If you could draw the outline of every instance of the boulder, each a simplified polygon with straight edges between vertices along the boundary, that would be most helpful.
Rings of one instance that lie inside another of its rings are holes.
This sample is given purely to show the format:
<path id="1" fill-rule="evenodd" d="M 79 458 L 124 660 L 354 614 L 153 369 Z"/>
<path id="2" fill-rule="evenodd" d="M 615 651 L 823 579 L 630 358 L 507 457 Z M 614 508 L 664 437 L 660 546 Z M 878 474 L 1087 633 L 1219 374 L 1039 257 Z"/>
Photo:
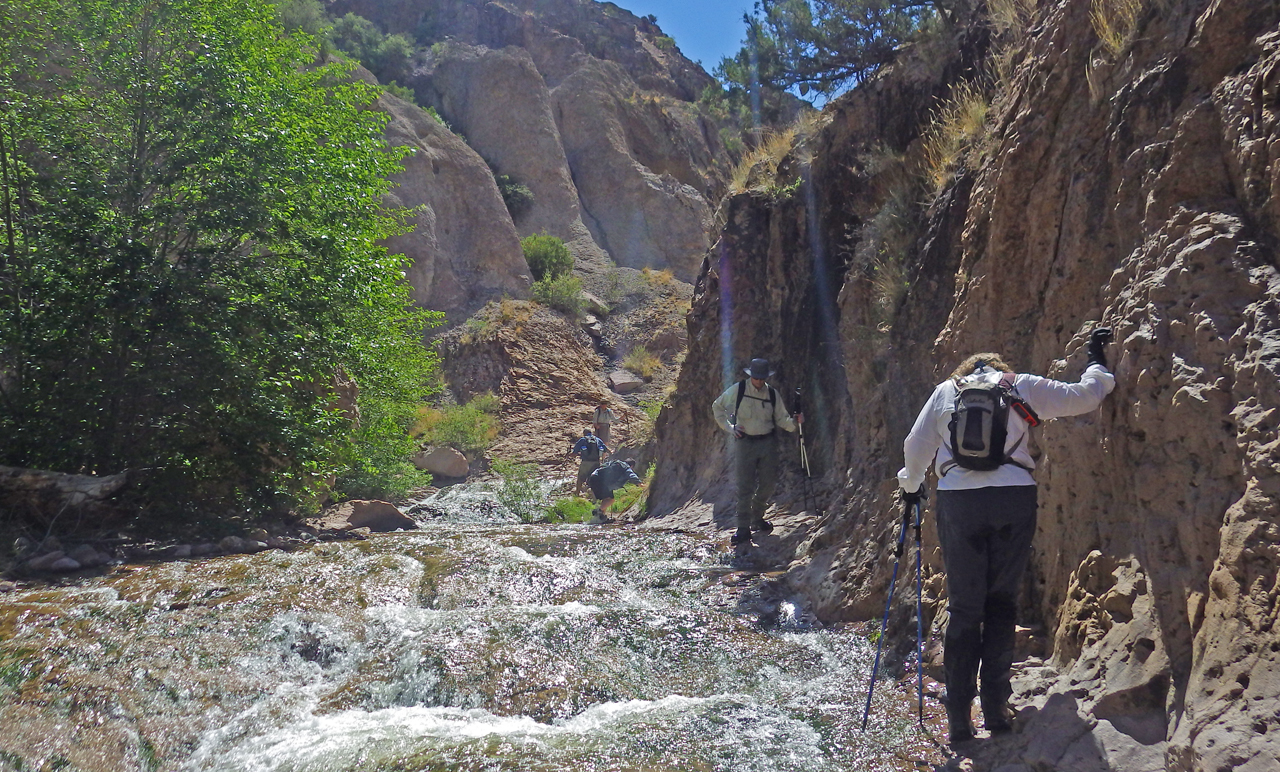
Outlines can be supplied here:
<path id="1" fill-rule="evenodd" d="M 57 561 L 67 556 L 66 553 L 60 550 L 56 550 L 33 558 L 27 562 L 27 566 L 30 570 L 37 571 L 44 571 L 51 570 L 52 565 Z"/>
<path id="2" fill-rule="evenodd" d="M 76 561 L 81 565 L 86 567 L 90 567 L 102 565 L 110 561 L 109 556 L 104 555 L 89 545 L 82 545 L 69 552 L 68 556 Z"/>
<path id="3" fill-rule="evenodd" d="M 451 447 L 438 447 L 424 450 L 415 455 L 412 460 L 419 469 L 425 470 L 435 475 L 447 477 L 465 477 L 469 470 L 469 462 L 463 454 Z"/>
<path id="4" fill-rule="evenodd" d="M 622 370 L 618 370 L 609 374 L 608 379 L 609 387 L 614 391 L 620 394 L 629 394 L 643 387 L 645 382 L 642 378 L 627 371 Z"/>
<path id="5" fill-rule="evenodd" d="M 6 593 L 11 592 L 17 589 L 17 585 L 15 583 L 7 581 L 0 581 L 0 593 Z"/>
<path id="6" fill-rule="evenodd" d="M 193 553 L 193 549 L 192 545 L 186 544 L 174 546 L 172 556 L 176 559 L 183 559 L 191 557 Z"/>
<path id="7" fill-rule="evenodd" d="M 191 550 L 191 556 L 206 556 L 215 553 L 218 549 L 217 545 L 210 543 L 203 543 L 192 546 Z"/>
<path id="8" fill-rule="evenodd" d="M 352 500 L 339 505 L 326 521 L 340 520 L 345 524 L 345 528 L 352 530 L 366 528 L 373 532 L 389 532 L 401 529 L 416 529 L 417 523 L 389 502 L 373 500 Z"/>
<path id="9" fill-rule="evenodd" d="M 58 572 L 67 572 L 79 570 L 82 566 L 78 561 L 70 557 L 64 556 L 51 564 L 48 570 Z"/>
<path id="10" fill-rule="evenodd" d="M 245 540 L 235 536 L 227 536 L 220 540 L 218 544 L 219 548 L 224 552 L 228 554 L 239 554 L 247 551 Z"/>

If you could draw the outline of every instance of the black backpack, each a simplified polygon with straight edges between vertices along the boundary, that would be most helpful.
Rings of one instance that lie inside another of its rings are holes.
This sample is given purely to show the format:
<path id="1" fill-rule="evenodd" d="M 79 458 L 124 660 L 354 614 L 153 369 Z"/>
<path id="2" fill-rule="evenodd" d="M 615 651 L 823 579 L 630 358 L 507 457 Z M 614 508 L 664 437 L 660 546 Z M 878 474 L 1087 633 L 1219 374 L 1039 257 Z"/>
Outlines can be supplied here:
<path id="1" fill-rule="evenodd" d="M 597 437 L 593 436 L 589 438 L 591 441 L 583 451 L 581 455 L 582 460 L 590 463 L 599 464 L 602 455 L 601 442 Z"/>
<path id="2" fill-rule="evenodd" d="M 746 379 L 739 381 L 733 419 L 736 424 L 737 419 L 737 415 L 746 392 Z M 768 389 L 769 396 L 767 400 L 763 400 L 770 406 L 769 418 L 773 419 L 776 402 L 776 393 L 774 389 L 771 385 L 766 384 Z"/>
<path id="3" fill-rule="evenodd" d="M 1013 449 L 1005 450 L 1009 411 L 1014 410 L 1031 428 L 1041 423 L 1033 408 L 1012 391 L 1015 375 L 1006 372 L 996 383 L 987 382 L 963 388 L 958 384 L 958 392 L 949 426 L 951 461 L 942 471 L 943 476 L 955 466 L 976 471 L 992 471 L 1005 464 L 1013 464 L 1027 469 L 1010 457 L 1021 443 L 1021 438 Z"/>

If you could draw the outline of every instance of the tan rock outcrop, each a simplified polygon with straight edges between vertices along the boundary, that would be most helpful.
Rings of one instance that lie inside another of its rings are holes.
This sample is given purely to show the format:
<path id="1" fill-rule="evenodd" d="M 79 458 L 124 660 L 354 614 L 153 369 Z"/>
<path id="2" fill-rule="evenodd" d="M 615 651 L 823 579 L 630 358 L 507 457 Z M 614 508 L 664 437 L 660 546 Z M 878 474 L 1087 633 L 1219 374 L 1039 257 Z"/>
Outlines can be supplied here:
<path id="1" fill-rule="evenodd" d="M 448 312 L 450 319 L 464 318 L 492 298 L 506 294 L 516 297 L 527 296 L 531 281 L 516 232 L 487 164 L 462 139 L 418 107 L 387 93 L 378 99 L 378 107 L 392 115 L 385 132 L 392 146 L 409 146 L 414 152 L 403 160 L 405 171 L 394 178 L 398 186 L 389 194 L 393 204 L 417 209 L 409 221 L 413 231 L 387 240 L 390 251 L 405 253 L 411 264 L 407 273 L 415 301 L 424 307 Z"/>
<path id="2" fill-rule="evenodd" d="M 531 189 L 534 206 L 517 224 L 521 236 L 544 231 L 566 241 L 584 274 L 598 276 L 614 264 L 631 267 L 670 268 L 680 280 L 692 281 L 709 242 L 711 202 L 721 195 L 731 163 L 714 120 L 700 112 L 695 102 L 714 79 L 667 44 L 657 26 L 613 5 L 563 0 L 518 0 L 500 3 L 486 0 L 338 0 L 331 13 L 356 12 L 378 23 L 385 31 L 409 34 L 432 44 L 418 55 L 418 67 L 408 81 L 420 102 L 434 106 L 498 172 Z M 442 280 L 441 297 L 450 298 L 448 278 Z"/>
<path id="3" fill-rule="evenodd" d="M 413 456 L 412 461 L 420 469 L 425 470 L 435 475 L 441 475 L 447 477 L 465 477 L 469 470 L 469 464 L 467 459 L 461 452 L 449 447 L 438 447 L 421 451 Z"/>
<path id="4" fill-rule="evenodd" d="M 544 233 L 562 238 L 577 261 L 603 266 L 606 257 L 581 220 L 578 195 L 554 117 L 551 93 L 526 50 L 513 46 L 498 50 L 451 41 L 414 78 L 421 88 L 431 90 L 430 98 L 476 151 L 499 172 L 528 187 L 533 195 L 533 206 L 516 224 L 521 235 Z"/>

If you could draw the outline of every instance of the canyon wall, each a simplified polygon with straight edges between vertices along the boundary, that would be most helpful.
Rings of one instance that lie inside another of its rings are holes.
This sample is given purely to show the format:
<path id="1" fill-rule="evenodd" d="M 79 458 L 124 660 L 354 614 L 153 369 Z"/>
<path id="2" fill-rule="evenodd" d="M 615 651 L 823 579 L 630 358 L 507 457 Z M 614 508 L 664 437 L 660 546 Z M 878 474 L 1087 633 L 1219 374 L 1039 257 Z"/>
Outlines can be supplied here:
<path id="1" fill-rule="evenodd" d="M 614 267 L 668 269 L 681 281 L 691 282 L 708 247 L 713 207 L 723 193 L 731 161 L 720 136 L 721 127 L 698 103 L 701 94 L 716 82 L 698 65 L 687 60 L 656 24 L 611 4 L 580 0 L 391 0 L 338 0 L 329 9 L 335 17 L 352 11 L 373 21 L 384 34 L 404 34 L 419 46 L 402 86 L 412 89 L 417 104 L 435 109 L 448 125 L 497 174 L 530 190 L 534 199 L 529 211 L 459 219 L 451 226 L 464 232 L 515 230 L 520 237 L 543 232 L 565 240 L 589 289 L 598 289 L 605 273 Z M 436 261 L 489 264 L 487 247 L 477 242 L 470 251 L 433 250 L 427 243 L 405 245 L 420 277 L 439 273 L 430 265 Z M 429 306 L 451 312 L 450 319 L 474 311 L 474 304 L 459 304 L 450 283 L 418 288 Z M 406 185 L 403 203 L 414 205 L 420 199 Z"/>
<path id="2" fill-rule="evenodd" d="M 876 618 L 888 583 L 898 506 L 893 497 L 903 438 L 932 387 L 972 351 L 998 350 L 1018 369 L 1074 381 L 1084 367 L 1083 344 L 1093 326 L 1111 325 L 1117 389 L 1095 414 L 1050 422 L 1038 431 L 1039 525 L 1022 605 L 1028 640 L 1017 699 L 1030 727 L 979 758 L 979 768 L 1271 770 L 1280 762 L 1280 633 L 1277 629 L 1280 555 L 1280 284 L 1276 248 L 1280 227 L 1280 13 L 1275 5 L 1179 0 L 1144 8 L 1125 44 L 1112 50 L 1100 43 L 1085 0 L 1044 3 L 1016 34 L 909 53 L 900 64 L 834 102 L 782 160 L 776 181 L 724 202 L 722 231 L 702 267 L 689 320 L 690 349 L 678 389 L 659 421 L 659 461 L 649 511 L 665 524 L 725 523 L 733 498 L 722 436 L 711 422 L 709 404 L 753 355 L 775 359 L 783 392 L 803 388 L 816 484 L 810 496 L 792 471 L 778 497 L 787 581 L 829 622 Z M 999 57 L 1005 77 L 981 81 L 992 100 L 980 133 L 940 183 L 922 182 L 923 137 L 939 104 Z M 946 617 L 941 565 L 931 525 L 926 531 L 927 591 L 937 627 Z"/>

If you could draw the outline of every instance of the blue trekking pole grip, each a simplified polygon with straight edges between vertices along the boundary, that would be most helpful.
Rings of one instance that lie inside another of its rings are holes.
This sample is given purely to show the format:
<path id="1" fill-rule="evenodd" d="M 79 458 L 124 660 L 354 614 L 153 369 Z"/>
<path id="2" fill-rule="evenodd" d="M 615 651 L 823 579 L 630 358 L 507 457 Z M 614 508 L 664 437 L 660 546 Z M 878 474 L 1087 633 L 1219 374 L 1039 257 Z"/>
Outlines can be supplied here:
<path id="1" fill-rule="evenodd" d="M 891 604 L 896 583 L 900 559 L 904 551 L 907 530 L 910 526 L 910 506 L 904 506 L 903 517 L 900 524 L 898 540 L 895 550 L 895 559 L 878 641 L 875 659 L 869 685 L 861 728 L 866 731 L 874 688 L 877 679 L 887 625 L 889 611 Z"/>

